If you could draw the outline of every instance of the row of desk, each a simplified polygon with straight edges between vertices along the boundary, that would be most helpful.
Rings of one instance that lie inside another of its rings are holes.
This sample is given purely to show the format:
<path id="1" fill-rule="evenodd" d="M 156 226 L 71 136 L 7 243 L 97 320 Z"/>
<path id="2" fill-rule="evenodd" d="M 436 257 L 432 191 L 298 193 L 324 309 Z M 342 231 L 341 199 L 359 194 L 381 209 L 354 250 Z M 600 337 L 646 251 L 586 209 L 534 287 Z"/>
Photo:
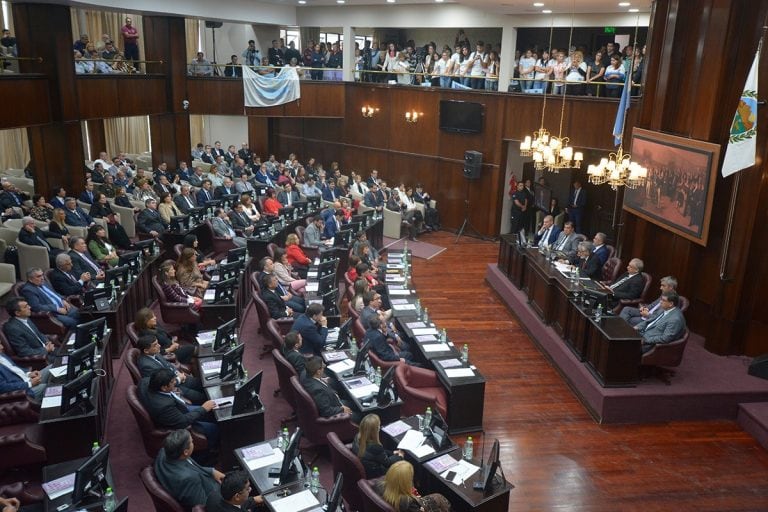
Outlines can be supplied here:
<path id="1" fill-rule="evenodd" d="M 550 326 L 563 340 L 579 359 L 584 362 L 597 381 L 604 387 L 619 387 L 634 386 L 638 382 L 641 356 L 641 336 L 626 322 L 618 316 L 606 315 L 597 320 L 590 304 L 584 302 L 583 286 L 577 286 L 560 272 L 538 249 L 521 247 L 514 235 L 503 235 L 501 241 L 498 264 L 500 269 L 516 287 L 526 292 L 531 309 L 537 314 L 543 324 Z M 582 292 L 578 300 L 573 295 Z"/>

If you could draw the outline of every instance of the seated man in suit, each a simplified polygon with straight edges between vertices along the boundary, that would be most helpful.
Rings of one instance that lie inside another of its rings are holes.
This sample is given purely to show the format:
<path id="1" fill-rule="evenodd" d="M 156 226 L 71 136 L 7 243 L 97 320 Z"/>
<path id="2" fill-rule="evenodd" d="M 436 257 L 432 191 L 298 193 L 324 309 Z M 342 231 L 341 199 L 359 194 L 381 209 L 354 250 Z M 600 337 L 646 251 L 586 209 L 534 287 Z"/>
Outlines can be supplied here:
<path id="1" fill-rule="evenodd" d="M 219 483 L 223 480 L 224 474 L 214 468 L 202 466 L 191 458 L 194 451 L 194 444 L 190 433 L 184 429 L 179 429 L 169 433 L 154 462 L 154 471 L 158 480 L 165 490 L 186 510 L 190 510 L 197 505 L 205 505 L 209 496 L 219 487 Z"/>
<path id="2" fill-rule="evenodd" d="M 295 331 L 291 331 L 284 337 L 283 353 L 285 357 L 291 364 L 294 368 L 300 380 L 303 380 L 305 376 L 305 367 L 307 359 L 301 352 L 302 340 L 301 334 Z"/>
<path id="3" fill-rule="evenodd" d="M 324 228 L 323 235 L 326 239 L 333 240 L 336 233 L 339 232 L 344 219 L 344 211 L 340 208 L 335 210 L 332 216 L 329 216 L 325 223 Z M 305 233 L 306 236 L 306 230 Z"/>
<path id="4" fill-rule="evenodd" d="M 594 247 L 591 242 L 581 242 L 578 244 L 577 255 L 571 262 L 579 271 L 581 277 L 588 277 L 594 280 L 598 280 L 601 278 L 602 268 L 602 264 L 600 264 L 599 258 L 593 251 Z"/>
<path id="5" fill-rule="evenodd" d="M 542 226 L 537 232 L 534 239 L 537 246 L 549 248 L 558 240 L 561 230 L 558 226 L 554 225 L 554 219 L 552 215 L 546 215 L 543 220 Z"/>
<path id="6" fill-rule="evenodd" d="M 157 182 L 153 188 L 156 193 L 160 198 L 164 194 L 168 194 L 172 196 L 178 192 L 178 188 L 169 182 L 167 175 L 163 174 L 157 178 Z"/>
<path id="7" fill-rule="evenodd" d="M 387 336 L 387 328 L 385 323 L 378 315 L 370 318 L 366 326 L 368 329 L 365 334 L 365 340 L 371 343 L 371 349 L 381 360 L 390 362 L 401 361 L 409 364 L 413 364 L 413 357 L 409 351 L 401 348 L 396 353 Z"/>
<path id="8" fill-rule="evenodd" d="M 94 183 L 90 180 L 85 183 L 85 190 L 80 194 L 79 199 L 81 201 L 92 205 L 94 201 L 95 192 L 94 191 Z"/>
<path id="9" fill-rule="evenodd" d="M 19 390 L 25 391 L 31 400 L 37 404 L 41 403 L 45 393 L 49 376 L 50 366 L 38 371 L 28 371 L 17 366 L 8 356 L 3 353 L 4 347 L 0 343 L 0 393 L 7 393 Z"/>
<path id="10" fill-rule="evenodd" d="M 606 236 L 603 232 L 599 232 L 595 234 L 593 240 L 594 246 L 593 251 L 598 257 L 600 264 L 601 268 L 606 262 L 609 256 L 609 250 L 605 244 Z"/>
<path id="11" fill-rule="evenodd" d="M 200 379 L 176 369 L 166 358 L 161 355 L 161 346 L 155 335 L 146 334 L 139 337 L 137 341 L 136 346 L 142 353 L 137 361 L 137 365 L 141 374 L 142 378 L 149 378 L 154 372 L 164 368 L 172 371 L 176 374 L 177 380 L 177 387 L 181 391 L 182 395 L 192 403 L 197 405 L 202 404 L 205 400 L 205 395 Z"/>
<path id="12" fill-rule="evenodd" d="M 302 189 L 302 193 L 306 196 L 309 197 L 322 196 L 322 191 L 317 185 L 315 179 L 310 177 L 307 180 Z"/>
<path id="13" fill-rule="evenodd" d="M 620 313 L 620 317 L 624 319 L 631 325 L 635 326 L 641 322 L 648 319 L 660 309 L 661 305 L 661 296 L 653 302 L 641 308 L 629 307 L 624 307 Z M 662 294 L 671 291 L 676 291 L 677 283 L 677 278 L 670 276 L 665 276 L 660 281 L 660 289 Z"/>
<path id="14" fill-rule="evenodd" d="M 679 295 L 674 291 L 663 292 L 660 300 L 661 306 L 653 316 L 648 319 L 641 322 L 634 327 L 642 335 L 642 350 L 644 354 L 649 351 L 657 344 L 666 344 L 681 338 L 684 334 L 686 327 L 685 319 L 679 308 Z"/>
<path id="15" fill-rule="evenodd" d="M 65 200 L 65 224 L 72 226 L 85 227 L 89 227 L 96 223 L 91 216 L 78 206 L 75 198 L 69 197 Z"/>
<path id="16" fill-rule="evenodd" d="M 553 250 L 564 253 L 568 259 L 575 257 L 578 249 L 578 241 L 577 234 L 575 232 L 573 223 L 570 221 L 566 221 L 563 230 L 559 235 L 554 243 L 551 247 Z"/>
<path id="17" fill-rule="evenodd" d="M 55 264 L 56 255 L 60 254 L 63 250 L 51 246 L 47 241 L 48 232 L 42 230 L 35 225 L 35 219 L 27 216 L 22 219 L 22 228 L 19 232 L 18 236 L 18 240 L 23 243 L 28 245 L 44 247 L 48 251 L 48 255 L 51 266 Z"/>
<path id="18" fill-rule="evenodd" d="M 27 282 L 21 289 L 21 292 L 31 308 L 32 312 L 48 312 L 53 313 L 56 319 L 69 328 L 74 328 L 80 321 L 79 310 L 58 294 L 46 284 L 43 271 L 39 268 L 31 268 L 26 272 Z"/>
<path id="19" fill-rule="evenodd" d="M 311 223 L 305 228 L 303 245 L 310 247 L 318 247 L 325 244 L 322 239 L 324 227 L 322 218 L 320 215 L 316 215 Z"/>
<path id="20" fill-rule="evenodd" d="M 285 183 L 283 186 L 283 191 L 279 192 L 277 196 L 277 200 L 284 206 L 292 206 L 296 202 L 300 200 L 300 196 L 298 192 L 294 190 L 290 183 Z"/>
<path id="21" fill-rule="evenodd" d="M 81 237 L 73 237 L 70 242 L 71 249 L 69 253 L 72 263 L 74 273 L 81 276 L 85 273 L 89 274 L 91 279 L 102 280 L 104 277 L 104 272 L 101 267 L 91 255 L 88 250 L 85 239 Z"/>
<path id="22" fill-rule="evenodd" d="M 321 356 L 314 356 L 305 363 L 306 371 L 306 376 L 301 382 L 303 386 L 312 397 L 318 409 L 318 413 L 321 417 L 328 418 L 343 413 L 352 414 L 352 410 L 350 406 L 342 400 L 334 390 L 325 382 L 324 377 L 325 365 Z"/>
<path id="23" fill-rule="evenodd" d="M 627 272 L 621 275 L 614 283 L 609 286 L 612 292 L 613 301 L 617 302 L 621 299 L 629 299 L 631 300 L 640 298 L 645 284 L 643 277 L 641 273 L 644 266 L 643 261 L 638 258 L 632 258 L 627 267 Z"/>
<path id="24" fill-rule="evenodd" d="M 173 201 L 176 205 L 184 214 L 188 214 L 191 209 L 197 207 L 197 201 L 194 195 L 191 194 L 189 185 L 181 185 L 181 192 L 174 197 Z"/>
<path id="25" fill-rule="evenodd" d="M 214 194 L 216 199 L 219 199 L 223 196 L 228 195 L 237 194 L 237 191 L 231 178 L 227 176 L 223 178 L 223 184 L 215 189 Z"/>
<path id="26" fill-rule="evenodd" d="M 233 241 L 237 247 L 246 247 L 247 243 L 246 239 L 237 235 L 232 226 L 225 210 L 221 208 L 217 208 L 214 213 L 215 216 L 211 219 L 211 225 L 216 236 L 228 239 Z"/>
<path id="27" fill-rule="evenodd" d="M 83 272 L 78 275 L 73 272 L 73 263 L 71 257 L 65 253 L 61 253 L 56 256 L 55 262 L 56 266 L 49 275 L 49 281 L 56 292 L 65 297 L 82 295 L 88 286 L 91 280 L 91 276 L 90 272 Z"/>
<path id="28" fill-rule="evenodd" d="M 380 213 L 383 210 L 384 204 L 382 197 L 379 193 L 379 189 L 377 184 L 371 184 L 368 192 L 364 195 L 363 202 L 366 207 L 373 208 Z"/>
<path id="29" fill-rule="evenodd" d="M 32 310 L 28 302 L 23 298 L 12 298 L 6 305 L 6 310 L 10 318 L 3 326 L 3 332 L 17 356 L 24 357 L 45 356 L 49 363 L 53 362 L 56 347 L 37 327 L 30 319 Z"/>
<path id="30" fill-rule="evenodd" d="M 234 229 L 241 230 L 246 237 L 251 236 L 254 229 L 254 224 L 250 217 L 248 216 L 242 203 L 236 202 L 229 214 L 230 221 Z"/>
<path id="31" fill-rule="evenodd" d="M 255 190 L 251 182 L 249 181 L 249 177 L 247 173 L 247 169 L 243 169 L 240 173 L 237 180 L 235 184 L 235 189 L 237 193 L 241 194 L 246 193 L 254 195 Z"/>
<path id="32" fill-rule="evenodd" d="M 214 192 L 212 188 L 212 182 L 208 179 L 204 179 L 200 189 L 197 193 L 197 205 L 203 208 L 208 201 L 214 200 Z"/>
<path id="33" fill-rule="evenodd" d="M 145 204 L 146 208 L 140 211 L 137 217 L 136 226 L 140 232 L 156 237 L 162 236 L 169 227 L 169 225 L 165 223 L 157 209 L 157 201 L 154 199 L 146 199 Z"/>
<path id="34" fill-rule="evenodd" d="M 326 344 L 328 332 L 327 325 L 327 319 L 324 315 L 324 308 L 322 304 L 315 303 L 308 306 L 305 313 L 297 317 L 291 329 L 292 332 L 296 332 L 300 334 L 303 341 L 299 351 L 304 354 L 314 354 L 319 356 L 322 352 Z"/>
<path id="35" fill-rule="evenodd" d="M 263 283 L 264 285 L 261 291 L 261 296 L 269 310 L 270 317 L 274 319 L 279 319 L 293 316 L 293 310 L 288 306 L 286 304 L 282 296 L 277 292 L 278 280 L 276 276 L 272 274 L 264 276 Z"/>
<path id="36" fill-rule="evenodd" d="M 2 189 L 0 192 L 0 207 L 8 216 L 8 211 L 10 210 L 13 216 L 17 216 L 19 217 L 27 213 L 28 208 L 22 204 L 26 200 L 31 199 L 26 193 L 22 192 L 9 181 L 4 178 L 0 182 Z"/>
<path id="37" fill-rule="evenodd" d="M 211 448 L 218 447 L 219 441 L 219 429 L 214 416 L 211 412 L 215 407 L 215 402 L 211 400 L 206 401 L 199 405 L 188 405 L 178 392 L 176 371 L 166 368 L 162 368 L 152 373 L 148 379 L 144 378 L 141 383 L 141 398 L 150 416 L 157 427 L 175 429 L 190 427 L 205 434 Z"/>
<path id="38" fill-rule="evenodd" d="M 194 170 L 189 176 L 188 182 L 192 187 L 199 188 L 203 186 L 204 177 L 204 173 L 202 168 L 198 166 Z"/>
<path id="39" fill-rule="evenodd" d="M 280 284 L 278 279 L 275 292 L 280 296 L 287 306 L 291 308 L 294 312 L 303 313 L 306 308 L 306 304 L 303 298 L 293 294 L 287 289 Z M 260 260 L 258 266 L 260 273 L 258 277 L 260 286 L 262 290 L 267 289 L 266 277 L 274 275 L 274 262 L 270 257 L 266 256 Z"/>
<path id="40" fill-rule="evenodd" d="M 336 187 L 335 179 L 329 178 L 327 185 L 323 188 L 322 195 L 322 199 L 326 201 L 333 202 L 338 201 L 343 194 L 341 189 Z"/>
<path id="41" fill-rule="evenodd" d="M 251 512 L 257 510 L 257 506 L 263 504 L 263 498 L 259 496 L 250 497 L 252 487 L 249 480 L 248 475 L 245 471 L 240 470 L 228 472 L 221 482 L 220 489 L 212 492 L 208 497 L 205 508 L 206 512 L 225 512 L 244 511 Z"/>

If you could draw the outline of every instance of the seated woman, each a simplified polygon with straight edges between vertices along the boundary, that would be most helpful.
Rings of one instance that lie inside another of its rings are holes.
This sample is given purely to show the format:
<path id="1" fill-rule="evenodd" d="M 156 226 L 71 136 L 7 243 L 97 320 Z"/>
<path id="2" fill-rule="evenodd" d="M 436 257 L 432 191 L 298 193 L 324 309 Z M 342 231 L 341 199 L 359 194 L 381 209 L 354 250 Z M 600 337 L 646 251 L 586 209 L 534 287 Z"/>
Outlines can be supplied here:
<path id="1" fill-rule="evenodd" d="M 252 199 L 250 194 L 242 194 L 240 201 L 244 208 L 246 214 L 254 223 L 258 223 L 261 219 L 261 215 L 257 205 Z"/>
<path id="2" fill-rule="evenodd" d="M 119 186 L 115 188 L 115 194 L 114 203 L 119 206 L 132 209 L 136 212 L 138 212 L 139 208 L 134 207 L 129 198 L 124 187 Z"/>
<path id="3" fill-rule="evenodd" d="M 549 210 L 545 211 L 545 215 L 551 215 L 552 217 L 556 217 L 562 212 L 562 208 L 559 206 L 559 202 L 557 198 L 552 197 L 550 201 Z"/>
<path id="4" fill-rule="evenodd" d="M 168 260 L 161 264 L 159 271 L 158 278 L 165 296 L 166 300 L 170 302 L 189 303 L 195 311 L 199 311 L 202 306 L 202 299 L 191 295 L 186 292 L 176 279 L 175 262 Z"/>
<path id="5" fill-rule="evenodd" d="M 136 332 L 139 337 L 150 334 L 156 337 L 161 347 L 161 354 L 166 355 L 170 354 L 174 355 L 177 361 L 183 364 L 187 364 L 191 362 L 196 353 L 197 349 L 195 345 L 187 344 L 181 345 L 178 341 L 178 337 L 169 335 L 162 327 L 158 325 L 157 318 L 151 309 L 145 307 L 139 310 L 136 314 L 134 322 Z"/>
<path id="6" fill-rule="evenodd" d="M 348 262 L 349 266 L 347 271 L 345 272 L 345 276 L 349 282 L 354 283 L 359 277 L 357 273 L 357 267 L 361 262 L 360 258 L 354 254 L 349 257 Z"/>
<path id="7" fill-rule="evenodd" d="M 346 197 L 341 197 L 340 202 L 341 210 L 344 212 L 343 223 L 350 223 L 353 212 L 352 208 L 351 208 L 349 199 Z"/>
<path id="8" fill-rule="evenodd" d="M 177 263 L 176 277 L 178 282 L 186 292 L 197 297 L 203 297 L 207 288 L 209 283 L 204 277 L 197 265 L 195 250 L 191 248 L 185 248 L 179 257 Z"/>
<path id="9" fill-rule="evenodd" d="M 404 454 L 401 450 L 390 451 L 385 449 L 382 445 L 379 438 L 380 426 L 380 419 L 378 415 L 374 414 L 368 414 L 362 420 L 359 425 L 359 431 L 353 440 L 352 451 L 355 452 L 360 459 L 366 474 L 366 479 L 370 480 L 384 476 L 388 469 L 395 463 L 403 460 Z"/>
<path id="10" fill-rule="evenodd" d="M 306 277 L 307 270 L 312 263 L 312 261 L 304 252 L 299 245 L 299 237 L 294 233 L 287 235 L 285 244 L 286 252 L 289 264 L 301 275 L 303 271 L 303 277 Z"/>
<path id="11" fill-rule="evenodd" d="M 170 193 L 163 193 L 160 198 L 158 205 L 158 211 L 161 217 L 166 224 L 170 224 L 172 216 L 180 216 L 184 213 L 173 203 L 173 199 Z"/>
<path id="12" fill-rule="evenodd" d="M 286 251 L 281 248 L 277 248 L 274 252 L 274 273 L 277 277 L 280 284 L 286 287 L 289 287 L 292 292 L 296 294 L 303 295 L 306 287 L 306 279 L 299 279 L 297 274 L 294 274 L 293 270 L 288 260 Z"/>
<path id="13" fill-rule="evenodd" d="M 119 263 L 119 258 L 113 245 L 107 239 L 106 231 L 103 226 L 96 224 L 88 229 L 88 235 L 86 240 L 89 251 L 97 262 L 107 267 L 114 267 Z"/>
<path id="14" fill-rule="evenodd" d="M 109 239 L 119 248 L 125 250 L 129 250 L 132 245 L 131 241 L 122 225 L 117 221 L 117 216 L 111 207 L 107 200 L 107 196 L 103 193 L 98 192 L 94 194 L 94 201 L 89 212 L 92 217 L 105 219 L 107 222 L 107 230 Z"/>
<path id="15" fill-rule="evenodd" d="M 368 282 L 364 278 L 360 278 L 356 280 L 355 279 L 353 287 L 354 293 L 351 303 L 354 310 L 360 313 L 364 307 L 363 299 L 363 295 L 369 291 L 370 289 Z"/>
<path id="16" fill-rule="evenodd" d="M 49 236 L 52 238 L 57 238 L 61 239 L 65 249 L 68 249 L 69 231 L 65 224 L 65 211 L 61 208 L 56 208 L 53 213 L 53 217 L 49 225 Z"/>
<path id="17" fill-rule="evenodd" d="M 378 494 L 398 512 L 451 512 L 450 504 L 444 496 L 436 493 L 425 496 L 418 496 L 414 490 L 413 477 L 413 467 L 408 461 L 399 461 L 392 464 L 387 471 L 384 478 L 375 484 L 374 488 Z"/>
<path id="18" fill-rule="evenodd" d="M 199 243 L 197 236 L 193 234 L 189 234 L 184 237 L 183 244 L 185 248 L 190 248 L 194 250 L 197 263 L 199 269 L 202 270 L 212 265 L 216 265 L 216 261 L 211 258 L 206 258 L 204 254 L 198 249 Z"/>
<path id="19" fill-rule="evenodd" d="M 263 214 L 276 217 L 279 213 L 279 210 L 282 206 L 280 202 L 276 198 L 275 190 L 271 188 L 267 188 L 266 197 L 263 204 Z"/>
<path id="20" fill-rule="evenodd" d="M 46 200 L 44 196 L 37 194 L 33 196 L 33 205 L 29 213 L 35 220 L 43 222 L 48 222 L 52 219 L 54 210 L 53 206 L 46 202 Z"/>
<path id="21" fill-rule="evenodd" d="M 359 248 L 359 259 L 361 263 L 368 265 L 372 273 L 377 274 L 379 271 L 375 257 L 371 254 L 370 249 L 370 245 L 361 245 Z"/>

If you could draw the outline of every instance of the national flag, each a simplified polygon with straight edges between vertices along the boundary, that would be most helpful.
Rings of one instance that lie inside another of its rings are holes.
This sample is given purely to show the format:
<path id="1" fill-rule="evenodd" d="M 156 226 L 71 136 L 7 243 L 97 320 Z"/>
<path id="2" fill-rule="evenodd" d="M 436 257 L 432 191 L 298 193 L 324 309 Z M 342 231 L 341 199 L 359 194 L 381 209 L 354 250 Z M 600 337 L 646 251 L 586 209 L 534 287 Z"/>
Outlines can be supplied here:
<path id="1" fill-rule="evenodd" d="M 630 71 L 626 73 L 624 88 L 622 92 L 616 117 L 613 132 L 615 146 L 620 146 L 622 142 L 624 125 L 626 113 L 630 105 L 631 86 L 632 82 L 631 77 L 632 73 Z"/>
<path id="2" fill-rule="evenodd" d="M 757 109 L 758 73 L 759 50 L 755 58 L 748 76 L 731 125 L 729 140 L 721 172 L 724 178 L 728 176 L 755 164 L 756 148 Z"/>

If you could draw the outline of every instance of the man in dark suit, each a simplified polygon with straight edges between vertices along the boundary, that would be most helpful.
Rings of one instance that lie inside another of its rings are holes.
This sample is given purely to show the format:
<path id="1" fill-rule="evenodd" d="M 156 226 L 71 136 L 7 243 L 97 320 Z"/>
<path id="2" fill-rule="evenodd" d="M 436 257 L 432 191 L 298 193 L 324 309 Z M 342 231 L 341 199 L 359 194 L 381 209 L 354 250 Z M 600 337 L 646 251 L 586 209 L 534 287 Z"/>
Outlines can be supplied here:
<path id="1" fill-rule="evenodd" d="M 620 316 L 631 325 L 634 326 L 654 315 L 661 307 L 661 296 L 653 302 L 642 308 L 624 307 L 621 311 Z M 665 276 L 660 281 L 660 289 L 662 294 L 666 292 L 676 291 L 677 279 L 672 276 Z"/>
<path id="2" fill-rule="evenodd" d="M 212 150 L 212 153 L 215 159 L 219 157 L 224 157 L 226 153 L 224 149 L 221 147 L 221 143 L 220 141 L 216 141 Z"/>
<path id="3" fill-rule="evenodd" d="M 173 200 L 174 204 L 185 214 L 188 214 L 191 209 L 197 207 L 197 201 L 194 195 L 191 194 L 189 185 L 182 185 L 180 194 L 176 195 Z"/>
<path id="4" fill-rule="evenodd" d="M 49 260 L 52 267 L 55 263 L 56 254 L 57 255 L 62 252 L 62 250 L 51 246 L 46 240 L 48 233 L 35 226 L 35 219 L 31 217 L 24 217 L 22 220 L 22 228 L 19 232 L 18 236 L 18 240 L 23 243 L 28 245 L 44 247 L 48 252 Z"/>
<path id="5" fill-rule="evenodd" d="M 661 306 L 657 313 L 650 318 L 639 323 L 634 328 L 642 334 L 642 347 L 643 353 L 650 351 L 657 344 L 666 344 L 681 338 L 684 334 L 686 327 L 685 319 L 679 308 L 679 295 L 674 291 L 663 292 L 661 298 Z"/>
<path id="6" fill-rule="evenodd" d="M 254 224 L 250 217 L 246 214 L 244 205 L 238 202 L 230 212 L 229 215 L 232 226 L 235 230 L 239 230 L 243 232 L 244 236 L 250 236 L 253 232 L 254 228 Z"/>
<path id="7" fill-rule="evenodd" d="M 571 221 L 566 221 L 563 230 L 559 235 L 557 239 L 551 247 L 553 250 L 564 253 L 568 259 L 572 258 L 575 256 L 578 249 L 578 243 L 579 239 L 575 232 L 573 224 Z"/>
<path id="8" fill-rule="evenodd" d="M 214 193 L 211 188 L 213 183 L 208 179 L 203 179 L 201 187 L 197 194 L 197 203 L 200 207 L 205 206 L 205 203 L 214 199 Z"/>
<path id="9" fill-rule="evenodd" d="M 352 414 L 352 409 L 341 400 L 336 392 L 323 380 L 325 365 L 320 356 L 314 356 L 305 363 L 306 373 L 306 377 L 302 380 L 302 384 L 307 391 L 312 397 L 318 409 L 318 413 L 321 417 L 328 418 L 343 413 Z"/>
<path id="10" fill-rule="evenodd" d="M 85 240 L 81 237 L 73 237 L 70 242 L 71 249 L 69 253 L 72 263 L 73 270 L 76 275 L 82 275 L 86 273 L 90 274 L 91 279 L 103 280 L 104 273 L 100 266 L 92 257 L 88 251 Z"/>
<path id="11" fill-rule="evenodd" d="M 627 267 L 627 272 L 621 275 L 610 287 L 615 301 L 622 299 L 627 299 L 632 300 L 640 298 L 645 284 L 642 274 L 643 266 L 643 261 L 638 258 L 632 258 Z"/>
<path id="12" fill-rule="evenodd" d="M 300 333 L 292 331 L 285 336 L 283 349 L 283 353 L 285 357 L 295 369 L 300 380 L 303 380 L 305 376 L 305 367 L 307 359 L 300 351 L 302 344 L 302 338 Z"/>
<path id="13" fill-rule="evenodd" d="M 190 510 L 197 505 L 205 505 L 209 495 L 216 491 L 224 477 L 224 474 L 211 467 L 202 466 L 191 458 L 194 451 L 194 445 L 190 433 L 184 429 L 172 431 L 166 438 L 162 448 L 158 453 L 154 463 L 154 471 L 158 480 L 165 490 L 174 497 L 185 510 Z"/>
<path id="14" fill-rule="evenodd" d="M 251 512 L 257 510 L 257 505 L 263 504 L 263 500 L 261 496 L 250 497 L 251 487 L 249 480 L 248 475 L 245 471 L 240 470 L 228 472 L 221 482 L 220 489 L 212 492 L 208 497 L 205 508 L 206 512 L 241 512 L 246 511 Z"/>
<path id="15" fill-rule="evenodd" d="M 157 427 L 175 429 L 192 427 L 196 430 L 204 433 L 211 447 L 217 447 L 219 443 L 219 429 L 211 412 L 215 407 L 215 402 L 211 400 L 206 401 L 199 405 L 188 405 L 178 393 L 177 384 L 177 379 L 175 371 L 165 368 L 161 368 L 153 373 L 148 379 L 143 379 L 141 384 L 142 400 L 150 416 Z"/>
<path id="16" fill-rule="evenodd" d="M 303 342 L 301 349 L 302 354 L 311 354 L 320 355 L 325 347 L 328 333 L 327 324 L 327 319 L 324 315 L 324 309 L 322 304 L 315 303 L 307 306 L 305 314 L 298 316 L 290 330 L 301 334 Z"/>
<path id="17" fill-rule="evenodd" d="M 565 210 L 568 215 L 569 220 L 573 222 L 577 233 L 583 233 L 582 228 L 582 224 L 584 213 L 586 206 L 586 193 L 580 181 L 576 180 L 573 184 L 573 189 L 569 197 L 568 205 Z"/>
<path id="18" fill-rule="evenodd" d="M 23 298 L 13 298 L 6 305 L 6 310 L 10 318 L 3 326 L 3 332 L 17 356 L 24 357 L 45 356 L 49 362 L 53 362 L 56 346 L 49 340 L 45 336 L 30 319 L 32 310 L 28 302 Z"/>
<path id="19" fill-rule="evenodd" d="M 278 292 L 276 291 L 278 283 L 277 277 L 271 274 L 265 276 L 263 282 L 265 286 L 262 289 L 261 296 L 269 310 L 270 317 L 274 319 L 279 319 L 292 316 L 293 312 L 290 307 L 286 306 L 285 302 Z"/>
<path id="20" fill-rule="evenodd" d="M 606 236 L 604 233 L 599 232 L 595 234 L 593 240 L 594 246 L 593 251 L 597 257 L 601 267 L 605 264 L 609 257 L 610 252 L 605 244 Z"/>
<path id="21" fill-rule="evenodd" d="M 292 206 L 296 202 L 300 200 L 300 196 L 298 192 L 293 189 L 290 183 L 286 183 L 283 187 L 283 191 L 279 192 L 277 196 L 277 200 L 284 206 Z"/>
<path id="22" fill-rule="evenodd" d="M 344 212 L 341 208 L 337 210 L 335 210 L 332 216 L 328 216 L 324 226 L 323 237 L 327 239 L 333 239 L 336 233 L 339 232 L 344 218 Z"/>
<path id="23" fill-rule="evenodd" d="M 247 142 L 243 142 L 241 148 L 238 152 L 238 154 L 245 162 L 249 162 L 251 161 L 252 153 Z"/>
<path id="24" fill-rule="evenodd" d="M 78 310 L 71 304 L 58 294 L 45 283 L 44 274 L 42 270 L 38 268 L 31 268 L 26 272 L 27 282 L 21 289 L 21 293 L 27 301 L 33 312 L 48 312 L 53 313 L 56 319 L 69 328 L 73 328 L 78 324 L 80 319 Z"/>
<path id="25" fill-rule="evenodd" d="M 80 201 L 84 202 L 88 204 L 93 204 L 95 196 L 94 189 L 94 185 L 92 181 L 87 181 L 85 185 L 85 190 L 81 193 L 79 197 Z"/>
<path id="26" fill-rule="evenodd" d="M 92 217 L 78 206 L 75 198 L 68 197 L 65 202 L 66 205 L 65 210 L 65 224 L 72 226 L 85 227 L 90 227 L 95 223 Z"/>
<path id="27" fill-rule="evenodd" d="M 58 187 L 54 189 L 50 203 L 54 208 L 60 208 L 64 209 L 65 207 L 66 190 L 62 187 Z"/>
<path id="28" fill-rule="evenodd" d="M 3 353 L 4 347 L 0 343 L 0 393 L 7 393 L 15 391 L 25 391 L 28 395 L 30 399 L 37 403 L 41 402 L 46 389 L 49 376 L 49 366 L 39 371 L 27 371 L 16 365 L 8 356 Z"/>
<path id="29" fill-rule="evenodd" d="M 3 211 L 11 209 L 20 216 L 29 209 L 22 204 L 25 200 L 30 199 L 28 195 L 20 191 L 9 181 L 3 179 L 1 183 L 2 185 L 2 190 L 0 193 L 0 206 Z"/>
<path id="30" fill-rule="evenodd" d="M 205 396 L 200 379 L 177 370 L 169 361 L 160 355 L 161 349 L 160 344 L 155 335 L 143 335 L 138 338 L 136 346 L 143 354 L 138 358 L 137 365 L 141 373 L 142 378 L 149 378 L 155 372 L 161 369 L 167 369 L 175 373 L 177 380 L 177 385 L 183 396 L 194 404 L 198 405 L 205 402 Z"/>
<path id="31" fill-rule="evenodd" d="M 161 174 L 157 182 L 153 188 L 159 197 L 162 197 L 166 193 L 172 196 L 178 192 L 178 190 L 175 186 L 171 184 L 168 178 L 165 174 Z"/>
<path id="32" fill-rule="evenodd" d="M 601 278 L 602 266 L 599 261 L 598 257 L 594 254 L 593 250 L 594 246 L 591 242 L 581 242 L 578 244 L 577 255 L 571 262 L 571 263 L 578 268 L 581 277 L 588 277 L 594 280 L 598 280 Z"/>
<path id="33" fill-rule="evenodd" d="M 543 220 L 542 226 L 537 232 L 535 236 L 535 244 L 541 247 L 552 247 L 559 237 L 561 230 L 558 226 L 554 225 L 554 218 L 550 215 L 546 215 Z"/>
<path id="34" fill-rule="evenodd" d="M 159 237 L 170 227 L 164 222 L 157 209 L 157 201 L 154 199 L 146 199 L 145 204 L 146 208 L 140 211 L 137 217 L 137 221 L 136 225 L 140 232 L 152 235 L 154 237 Z"/>
<path id="35" fill-rule="evenodd" d="M 377 211 L 383 211 L 384 203 L 381 196 L 379 195 L 378 186 L 377 184 L 371 184 L 368 192 L 364 195 L 363 202 L 366 207 L 373 208 Z"/>
<path id="36" fill-rule="evenodd" d="M 337 188 L 334 179 L 330 179 L 327 184 L 323 189 L 322 194 L 322 198 L 323 200 L 332 202 L 336 201 L 341 197 L 342 193 L 341 189 Z"/>
<path id="37" fill-rule="evenodd" d="M 378 315 L 370 318 L 367 325 L 368 329 L 365 334 L 365 340 L 371 343 L 371 349 L 381 360 L 393 362 L 400 361 L 412 364 L 413 357 L 409 351 L 401 349 L 396 353 L 393 347 L 388 341 L 386 324 L 381 319 Z"/>
<path id="38" fill-rule="evenodd" d="M 281 285 L 278 280 L 277 284 L 276 291 L 285 302 L 286 305 L 291 308 L 294 312 L 301 313 L 305 312 L 306 308 L 306 304 L 303 298 L 292 294 L 291 292 Z M 259 267 L 260 273 L 258 277 L 261 289 L 267 289 L 266 278 L 274 273 L 274 262 L 270 257 L 266 256 L 259 261 Z"/>
<path id="39" fill-rule="evenodd" d="M 49 280 L 54 290 L 61 295 L 65 297 L 82 295 L 91 282 L 91 276 L 90 272 L 82 272 L 80 275 L 73 273 L 73 265 L 72 258 L 66 253 L 57 254 L 55 262 L 56 266 L 49 275 Z"/>
<path id="40" fill-rule="evenodd" d="M 215 198 L 219 199 L 223 196 L 237 194 L 234 184 L 231 178 L 227 176 L 223 180 L 223 184 L 215 189 L 214 194 Z"/>

